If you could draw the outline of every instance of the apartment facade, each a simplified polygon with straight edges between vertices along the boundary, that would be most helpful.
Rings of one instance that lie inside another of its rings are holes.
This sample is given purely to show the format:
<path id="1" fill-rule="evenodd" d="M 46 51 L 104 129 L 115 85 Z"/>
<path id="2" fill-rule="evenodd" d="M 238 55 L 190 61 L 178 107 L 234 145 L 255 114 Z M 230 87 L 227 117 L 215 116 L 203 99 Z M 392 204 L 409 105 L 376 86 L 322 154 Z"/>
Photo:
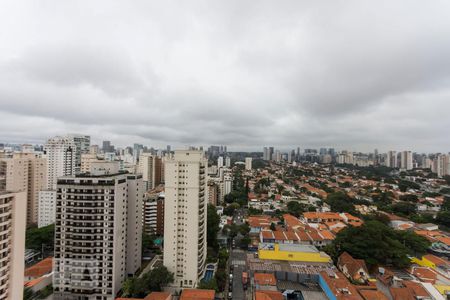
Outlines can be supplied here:
<path id="1" fill-rule="evenodd" d="M 139 158 L 138 173 L 141 173 L 143 176 L 143 180 L 147 190 L 153 189 L 157 186 L 162 183 L 162 161 L 161 157 L 156 156 L 149 153 L 142 153 Z"/>
<path id="2" fill-rule="evenodd" d="M 46 188 L 47 184 L 47 165 L 46 160 L 40 153 L 22 152 L 17 153 L 11 153 L 0 158 L 0 191 L 25 191 L 27 195 L 27 212 L 26 217 L 27 221 L 27 225 L 36 224 L 38 219 L 39 191 Z"/>
<path id="3" fill-rule="evenodd" d="M 195 150 L 180 150 L 175 152 L 174 157 L 165 162 L 165 189 L 164 260 L 164 264 L 174 275 L 175 279 L 174 286 L 181 288 L 189 288 L 196 287 L 205 270 L 207 246 L 206 241 L 207 211 L 207 170 L 208 162 L 203 151 Z"/>
<path id="4" fill-rule="evenodd" d="M 0 192 L 0 299 L 5 300 L 10 300 L 23 299 L 24 269 L 25 236 L 26 224 L 26 215 L 27 193 L 23 191 L 21 192 Z"/>
<path id="5" fill-rule="evenodd" d="M 142 175 L 123 173 L 112 175 L 79 175 L 59 178 L 57 186 L 55 234 L 55 249 L 53 286 L 54 290 L 54 299 L 75 300 L 113 300 L 127 276 L 135 275 L 141 264 L 143 190 Z"/>
<path id="6" fill-rule="evenodd" d="M 147 234 L 152 235 L 164 235 L 164 207 L 165 197 L 164 193 L 154 193 L 145 197 L 144 204 L 144 230 Z"/>

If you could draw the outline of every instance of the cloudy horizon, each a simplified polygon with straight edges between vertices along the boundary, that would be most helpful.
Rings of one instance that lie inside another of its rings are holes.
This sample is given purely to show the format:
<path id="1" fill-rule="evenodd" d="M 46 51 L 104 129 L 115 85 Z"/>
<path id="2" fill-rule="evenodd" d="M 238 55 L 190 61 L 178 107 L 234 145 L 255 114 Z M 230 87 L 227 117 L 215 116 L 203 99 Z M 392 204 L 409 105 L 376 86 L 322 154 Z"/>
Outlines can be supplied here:
<path id="1" fill-rule="evenodd" d="M 1 1 L 0 13 L 0 142 L 43 143 L 47 138 L 68 133 L 90 134 L 95 144 L 107 139 L 121 147 L 138 143 L 153 147 L 223 144 L 234 150 L 262 150 L 263 146 L 273 146 L 283 149 L 319 147 L 365 151 L 410 150 L 420 152 L 450 152 L 450 1 L 329 1 L 325 3 L 313 1 L 110 1 L 45 1 Z"/>

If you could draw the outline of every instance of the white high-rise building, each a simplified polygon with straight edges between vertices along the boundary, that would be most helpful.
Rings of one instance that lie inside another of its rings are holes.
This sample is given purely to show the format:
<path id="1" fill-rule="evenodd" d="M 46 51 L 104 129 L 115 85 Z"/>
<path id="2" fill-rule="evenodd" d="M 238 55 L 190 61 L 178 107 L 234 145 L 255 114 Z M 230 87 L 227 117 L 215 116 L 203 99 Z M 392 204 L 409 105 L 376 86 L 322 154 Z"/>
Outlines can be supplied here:
<path id="1" fill-rule="evenodd" d="M 225 167 L 230 168 L 231 166 L 231 159 L 228 155 L 225 159 Z"/>
<path id="2" fill-rule="evenodd" d="M 245 160 L 245 170 L 252 170 L 252 157 L 246 157 Z"/>
<path id="3" fill-rule="evenodd" d="M 58 177 L 67 176 L 76 174 L 76 155 L 77 151 L 75 141 L 71 138 L 65 137 L 61 137 L 57 136 L 48 140 L 44 147 L 44 151 L 46 152 L 47 162 L 47 188 L 50 190 L 55 190 Z M 81 155 L 80 157 L 80 167 L 81 165 Z"/>
<path id="4" fill-rule="evenodd" d="M 411 170 L 413 169 L 413 165 L 412 152 L 410 151 L 402 151 L 401 154 L 401 169 L 407 170 Z"/>
<path id="5" fill-rule="evenodd" d="M 395 168 L 399 167 L 398 166 L 397 161 L 397 155 L 396 151 L 388 151 L 387 156 L 387 158 L 385 162 L 386 167 Z"/>
<path id="6" fill-rule="evenodd" d="M 224 188 L 223 189 L 223 194 L 224 196 L 230 194 L 232 191 L 232 179 L 233 181 L 231 174 L 226 174 L 224 175 L 223 184 Z"/>
<path id="7" fill-rule="evenodd" d="M 43 208 L 38 211 L 38 224 L 45 226 L 54 223 L 55 217 L 54 210 L 55 212 L 54 205 L 56 197 L 56 189 L 57 179 L 64 176 L 76 175 L 81 169 L 81 153 L 80 156 L 79 166 L 77 166 L 78 161 L 77 156 L 77 148 L 74 137 L 63 137 L 57 136 L 53 138 L 50 138 L 44 146 L 44 150 L 46 154 L 47 162 L 47 188 L 39 192 L 38 208 Z M 84 145 L 80 138 L 77 142 Z"/>
<path id="8" fill-rule="evenodd" d="M 24 262 L 25 242 L 26 220 L 27 192 L 0 192 L 0 243 L 1 245 L 0 270 L 2 270 L 0 274 L 1 285 L 0 290 L 0 299 L 11 300 L 23 299 L 24 279 Z"/>
<path id="9" fill-rule="evenodd" d="M 280 150 L 275 150 L 275 161 L 277 162 L 281 162 L 282 158 L 282 154 L 281 154 Z"/>
<path id="10" fill-rule="evenodd" d="M 55 248 L 53 285 L 54 289 L 54 299 L 113 300 L 127 277 L 135 275 L 141 265 L 141 252 L 143 217 L 143 184 L 141 175 L 129 174 L 125 173 L 112 175 L 79 175 L 60 178 L 57 185 L 55 236 Z"/>
<path id="11" fill-rule="evenodd" d="M 204 155 L 203 151 L 195 150 L 179 150 L 175 152 L 174 157 L 166 160 L 165 165 L 165 193 L 164 226 L 164 264 L 170 272 L 174 273 L 174 283 L 175 287 L 189 288 L 196 287 L 205 269 L 207 249 L 206 239 L 207 213 L 207 170 L 208 162 Z"/>
<path id="12" fill-rule="evenodd" d="M 224 161 L 223 156 L 219 156 L 218 159 L 217 164 L 218 168 L 220 168 L 224 166 Z"/>
<path id="13" fill-rule="evenodd" d="M 446 175 L 450 175 L 450 155 L 444 154 L 440 154 L 434 160 L 432 169 L 436 174 L 437 172 L 438 177 L 442 177 Z"/>

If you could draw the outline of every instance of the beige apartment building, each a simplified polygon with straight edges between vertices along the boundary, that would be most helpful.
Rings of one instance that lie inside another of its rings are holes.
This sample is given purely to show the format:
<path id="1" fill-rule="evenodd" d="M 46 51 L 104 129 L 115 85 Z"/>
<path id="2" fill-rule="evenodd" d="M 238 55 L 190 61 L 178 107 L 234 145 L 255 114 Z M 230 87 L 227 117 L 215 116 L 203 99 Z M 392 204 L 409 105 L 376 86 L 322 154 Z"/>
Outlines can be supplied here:
<path id="1" fill-rule="evenodd" d="M 192 288 L 197 286 L 205 268 L 207 250 L 206 237 L 207 215 L 207 172 L 208 162 L 203 151 L 193 150 L 180 150 L 175 152 L 174 157 L 166 160 L 165 165 L 165 186 L 164 231 L 164 264 L 174 275 L 175 279 L 174 286 L 178 288 Z"/>
<path id="2" fill-rule="evenodd" d="M 47 163 L 45 158 L 43 158 L 41 154 L 28 152 L 4 154 L 0 158 L 0 191 L 22 191 L 26 192 L 27 204 L 27 212 L 26 217 L 27 221 L 27 225 L 36 224 L 38 220 L 39 191 L 45 189 L 47 185 Z"/>
<path id="3" fill-rule="evenodd" d="M 59 178 L 57 184 L 56 201 L 55 245 L 53 287 L 55 300 L 114 300 L 126 278 L 135 275 L 141 265 L 141 261 L 143 214 L 143 187 L 142 176 L 128 173 L 108 174 L 88 175 L 84 174 Z"/>
<path id="4" fill-rule="evenodd" d="M 26 227 L 26 220 L 25 216 L 26 212 L 27 194 L 24 190 L 23 192 L 0 192 L 0 299 L 5 300 L 12 300 L 23 299 L 24 271 L 25 233 Z"/>
<path id="5" fill-rule="evenodd" d="M 139 156 L 138 174 L 139 173 L 143 174 L 143 180 L 147 190 L 153 189 L 157 186 L 162 183 L 162 161 L 161 157 L 156 156 L 149 153 L 144 153 Z"/>

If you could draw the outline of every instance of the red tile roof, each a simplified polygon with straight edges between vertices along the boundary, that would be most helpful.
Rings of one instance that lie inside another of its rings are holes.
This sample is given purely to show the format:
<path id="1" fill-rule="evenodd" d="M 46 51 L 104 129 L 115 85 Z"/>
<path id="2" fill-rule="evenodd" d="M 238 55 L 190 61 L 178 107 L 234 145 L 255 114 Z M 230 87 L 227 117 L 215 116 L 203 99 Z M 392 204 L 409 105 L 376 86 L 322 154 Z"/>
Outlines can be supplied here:
<path id="1" fill-rule="evenodd" d="M 184 289 L 181 295 L 180 300 L 214 300 L 215 295 L 215 291 L 213 290 L 190 289 Z"/>

